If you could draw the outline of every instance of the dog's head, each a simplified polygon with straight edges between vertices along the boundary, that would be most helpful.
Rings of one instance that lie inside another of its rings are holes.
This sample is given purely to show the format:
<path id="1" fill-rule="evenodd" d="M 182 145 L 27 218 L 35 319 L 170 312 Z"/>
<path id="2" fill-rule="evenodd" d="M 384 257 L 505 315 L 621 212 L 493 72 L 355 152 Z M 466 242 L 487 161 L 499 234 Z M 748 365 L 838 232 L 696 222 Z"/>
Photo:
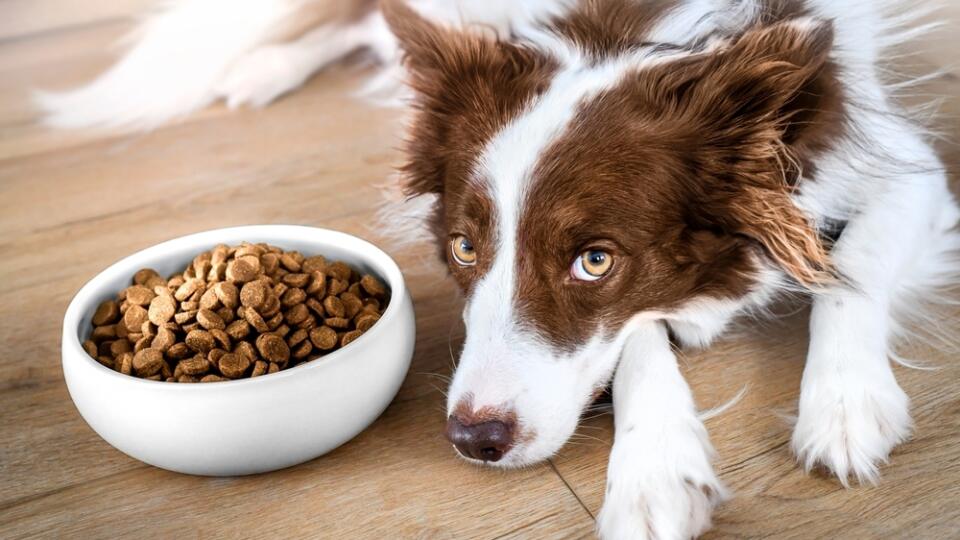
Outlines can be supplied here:
<path id="1" fill-rule="evenodd" d="M 409 195 L 435 194 L 437 201 L 433 224 L 443 258 L 465 295 L 466 342 L 449 392 L 447 434 L 463 456 L 512 467 L 549 457 L 571 436 L 586 405 L 609 382 L 631 323 L 645 317 L 666 318 L 697 302 L 737 300 L 749 294 L 761 270 L 775 265 L 804 285 L 818 282 L 829 270 L 829 262 L 815 230 L 789 197 L 804 159 L 826 137 L 813 112 L 837 107 L 828 58 L 832 37 L 830 24 L 802 21 L 754 29 L 710 46 L 681 51 L 648 46 L 585 49 L 574 34 L 569 48 L 548 51 L 436 26 L 404 6 L 392 1 L 383 10 L 403 49 L 416 101 L 403 174 Z"/>

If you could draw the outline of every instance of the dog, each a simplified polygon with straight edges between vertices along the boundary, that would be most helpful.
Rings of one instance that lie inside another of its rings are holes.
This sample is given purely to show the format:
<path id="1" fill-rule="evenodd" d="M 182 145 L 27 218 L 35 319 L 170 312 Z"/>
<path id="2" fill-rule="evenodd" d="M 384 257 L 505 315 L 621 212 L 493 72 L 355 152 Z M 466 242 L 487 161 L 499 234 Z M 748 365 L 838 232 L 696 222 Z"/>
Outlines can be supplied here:
<path id="1" fill-rule="evenodd" d="M 404 97 L 412 114 L 400 176 L 403 191 L 424 210 L 420 228 L 433 234 L 442 259 L 465 296 L 466 339 L 448 394 L 446 435 L 463 459 L 496 467 L 519 467 L 549 458 L 565 444 L 591 401 L 612 383 L 615 432 L 598 532 L 602 538 L 691 538 L 709 529 L 713 508 L 730 495 L 711 466 L 714 453 L 671 344 L 706 348 L 738 315 L 762 309 L 782 293 L 800 291 L 811 296 L 810 341 L 791 445 L 802 467 L 825 466 L 844 484 L 877 482 L 878 467 L 911 431 L 909 401 L 891 370 L 892 347 L 927 301 L 955 283 L 960 267 L 960 212 L 924 128 L 899 107 L 882 69 L 882 52 L 927 29 L 892 11 L 894 2 L 814 0 L 568 0 L 521 2 L 389 2 L 363 4 L 340 22 L 319 26 L 284 44 L 262 42 L 266 29 L 304 8 L 304 2 L 253 2 L 247 7 L 207 4 L 206 11 L 261 10 L 264 18 L 245 36 L 234 26 L 211 58 L 186 59 L 182 74 L 203 76 L 181 81 L 165 52 L 174 23 L 197 10 L 186 3 L 175 4 L 151 22 L 132 52 L 99 80 L 78 92 L 40 97 L 53 126 L 101 125 L 148 128 L 224 97 L 231 105 L 264 104 L 301 84 L 313 71 L 359 48 L 369 49 L 391 79 L 401 75 L 412 94 Z M 110 109 L 109 93 L 133 86 L 136 75 L 160 81 Z M 180 35 L 188 45 L 201 37 Z"/>

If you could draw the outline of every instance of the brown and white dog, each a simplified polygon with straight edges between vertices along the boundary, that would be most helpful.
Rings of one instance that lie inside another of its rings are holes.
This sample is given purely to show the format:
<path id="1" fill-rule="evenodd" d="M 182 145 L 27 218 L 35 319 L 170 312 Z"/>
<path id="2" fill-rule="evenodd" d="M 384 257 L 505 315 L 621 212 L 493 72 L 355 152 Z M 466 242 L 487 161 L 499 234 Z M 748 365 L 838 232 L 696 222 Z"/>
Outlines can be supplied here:
<path id="1" fill-rule="evenodd" d="M 262 43 L 255 40 L 190 91 L 163 93 L 167 78 L 112 116 L 104 96 L 129 86 L 139 64 L 131 56 L 156 54 L 163 39 L 148 34 L 129 57 L 86 90 L 44 98 L 53 124 L 151 125 L 223 96 L 232 104 L 263 104 L 301 83 L 313 70 L 359 47 L 370 47 L 382 61 L 404 66 L 414 108 L 402 176 L 405 192 L 427 209 L 424 226 L 434 234 L 451 274 L 465 294 L 466 341 L 449 391 L 447 435 L 464 458 L 501 467 L 516 467 L 546 459 L 565 445 L 587 405 L 612 381 L 616 432 L 598 533 L 605 538 L 687 538 L 708 529 L 712 508 L 728 494 L 711 467 L 713 451 L 671 347 L 671 338 L 686 346 L 707 346 L 738 314 L 762 308 L 781 291 L 807 291 L 812 297 L 811 338 L 792 446 L 803 466 L 825 465 L 842 481 L 875 482 L 878 466 L 911 431 L 908 401 L 890 369 L 891 347 L 922 295 L 952 284 L 959 267 L 958 207 L 949 191 L 941 163 L 918 126 L 896 104 L 881 68 L 883 50 L 923 30 L 886 11 L 894 4 L 863 0 L 585 0 L 461 2 L 388 2 L 355 15 L 352 23 L 317 28 L 286 44 Z M 304 2 L 272 2 L 294 13 Z M 181 1 L 159 18 L 189 8 Z M 191 64 L 185 73 L 205 71 Z"/>

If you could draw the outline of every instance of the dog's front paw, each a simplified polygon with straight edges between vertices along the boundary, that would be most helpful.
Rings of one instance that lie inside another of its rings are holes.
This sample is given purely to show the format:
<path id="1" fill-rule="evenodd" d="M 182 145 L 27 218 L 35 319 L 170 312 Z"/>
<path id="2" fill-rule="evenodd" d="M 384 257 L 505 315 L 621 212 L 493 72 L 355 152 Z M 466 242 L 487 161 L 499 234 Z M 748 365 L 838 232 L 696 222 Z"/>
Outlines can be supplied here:
<path id="1" fill-rule="evenodd" d="M 608 478 L 608 490 L 603 506 L 597 520 L 598 535 L 605 540 L 634 539 L 689 539 L 700 535 L 710 527 L 713 508 L 726 497 L 726 491 L 715 477 L 706 483 L 698 483 L 688 478 L 670 477 L 666 470 L 665 474 L 651 477 L 641 484 L 618 478 Z"/>
<path id="2" fill-rule="evenodd" d="M 597 520 L 598 535 L 605 540 L 634 539 L 686 539 L 698 536 L 710 528 L 712 512 L 715 506 L 729 497 L 727 490 L 715 475 L 711 463 L 713 451 L 702 425 L 657 439 L 670 439 L 672 444 L 651 444 L 647 437 L 617 442 L 613 448 L 607 473 L 607 483 L 605 500 Z"/>
<path id="3" fill-rule="evenodd" d="M 911 426 L 909 411 L 909 399 L 891 376 L 863 377 L 853 381 L 825 376 L 804 378 L 801 394 L 798 418 L 792 437 L 792 448 L 800 461 L 808 471 L 818 464 L 828 467 L 846 487 L 851 475 L 861 483 L 876 483 L 879 478 L 878 465 L 886 460 L 892 448 L 909 437 Z"/>
<path id="4" fill-rule="evenodd" d="M 218 87 L 218 93 L 226 100 L 228 107 L 233 108 L 242 105 L 261 107 L 271 102 L 283 94 L 299 86 L 303 81 L 290 51 L 282 46 L 264 46 L 250 52 L 236 61 L 227 72 Z"/>

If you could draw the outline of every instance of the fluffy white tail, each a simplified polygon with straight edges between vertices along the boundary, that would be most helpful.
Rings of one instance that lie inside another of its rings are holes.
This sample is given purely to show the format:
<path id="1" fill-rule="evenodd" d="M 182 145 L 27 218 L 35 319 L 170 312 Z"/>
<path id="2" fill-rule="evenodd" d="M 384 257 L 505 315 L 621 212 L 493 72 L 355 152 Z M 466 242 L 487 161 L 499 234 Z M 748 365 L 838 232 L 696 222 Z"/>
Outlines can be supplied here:
<path id="1" fill-rule="evenodd" d="M 95 127 L 121 129 L 150 129 L 166 121 L 183 116 L 213 102 L 217 98 L 215 86 L 231 62 L 247 51 L 269 39 L 288 24 L 306 0 L 203 0 L 167 0 L 157 8 L 131 37 L 134 44 L 121 60 L 91 83 L 75 90 L 60 93 L 36 92 L 33 98 L 44 113 L 44 124 L 61 128 Z"/>

